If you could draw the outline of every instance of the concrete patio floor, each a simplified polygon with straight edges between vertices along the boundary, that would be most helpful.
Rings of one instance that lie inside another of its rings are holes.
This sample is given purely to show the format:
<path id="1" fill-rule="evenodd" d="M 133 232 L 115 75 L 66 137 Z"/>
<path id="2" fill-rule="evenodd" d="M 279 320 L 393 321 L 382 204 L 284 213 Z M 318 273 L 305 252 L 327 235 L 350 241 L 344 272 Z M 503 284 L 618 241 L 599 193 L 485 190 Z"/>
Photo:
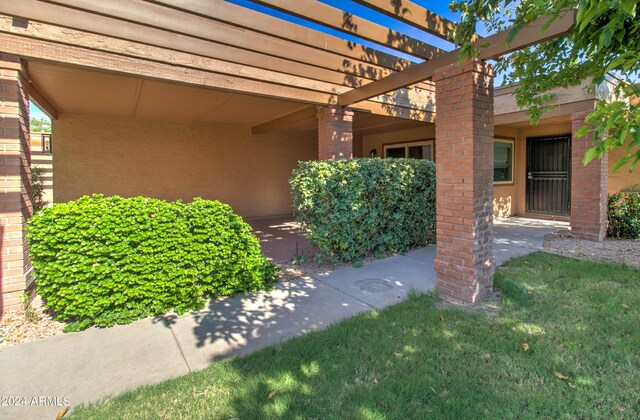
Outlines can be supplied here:
<path id="1" fill-rule="evenodd" d="M 72 406 L 95 401 L 147 384 L 152 384 L 204 368 L 214 361 L 234 355 L 244 354 L 307 332 L 323 328 L 339 320 L 359 313 L 381 308 L 403 300 L 411 290 L 428 291 L 434 289 L 436 280 L 433 265 L 436 247 L 426 247 L 401 256 L 395 256 L 371 262 L 360 268 L 348 268 L 326 273 L 313 277 L 278 283 L 274 290 L 210 301 L 205 309 L 180 316 L 170 315 L 106 329 L 93 328 L 83 332 L 60 335 L 0 350 L 0 396 L 25 396 L 30 403 L 32 397 L 68 398 Z M 526 219 L 513 219 L 494 223 L 494 254 L 498 265 L 509 258 L 541 249 L 545 234 L 567 227 L 566 223 L 537 221 Z M 274 260 L 288 260 L 286 253 L 295 250 L 297 227 L 282 219 L 253 222 L 254 229 L 262 231 L 263 239 L 276 238 L 262 243 L 264 251 Z M 29 405 L 0 408 L 0 418 L 15 419 L 54 418 L 61 406 Z M 272 246 L 273 242 L 290 244 L 284 251 Z"/>
<path id="2" fill-rule="evenodd" d="M 286 262 L 291 260 L 295 256 L 305 255 L 308 257 L 313 257 L 317 251 L 306 238 L 302 237 L 300 225 L 294 221 L 291 216 L 248 219 L 247 221 L 253 229 L 253 233 L 258 237 L 264 254 L 273 262 Z"/>

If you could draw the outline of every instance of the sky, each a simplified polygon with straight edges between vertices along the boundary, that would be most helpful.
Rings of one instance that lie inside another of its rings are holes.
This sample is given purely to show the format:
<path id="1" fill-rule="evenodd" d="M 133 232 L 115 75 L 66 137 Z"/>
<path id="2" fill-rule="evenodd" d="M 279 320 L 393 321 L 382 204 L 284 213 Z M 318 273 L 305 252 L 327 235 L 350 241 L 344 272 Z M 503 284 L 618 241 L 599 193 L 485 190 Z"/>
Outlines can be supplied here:
<path id="1" fill-rule="evenodd" d="M 349 0 L 319 0 L 322 2 L 341 9 L 365 19 L 379 24 L 435 46 L 448 52 L 453 49 L 453 45 L 446 41 L 372 10 Z M 330 29 L 320 25 L 253 3 L 248 0 L 228 0 L 229 2 L 280 18 L 348 40 L 357 42 L 384 52 L 416 62 L 420 62 L 421 60 L 388 48 L 350 36 L 339 31 Z M 433 12 L 454 22 L 459 21 L 459 16 L 448 9 L 449 1 L 413 0 L 413 2 Z M 31 103 L 30 108 L 31 118 L 48 118 L 38 107 Z M 483 36 L 487 35 L 483 28 L 478 27 L 478 33 Z"/>
<path id="2" fill-rule="evenodd" d="M 45 118 L 49 119 L 48 118 L 36 105 L 31 102 L 30 103 L 30 118 L 40 119 Z"/>

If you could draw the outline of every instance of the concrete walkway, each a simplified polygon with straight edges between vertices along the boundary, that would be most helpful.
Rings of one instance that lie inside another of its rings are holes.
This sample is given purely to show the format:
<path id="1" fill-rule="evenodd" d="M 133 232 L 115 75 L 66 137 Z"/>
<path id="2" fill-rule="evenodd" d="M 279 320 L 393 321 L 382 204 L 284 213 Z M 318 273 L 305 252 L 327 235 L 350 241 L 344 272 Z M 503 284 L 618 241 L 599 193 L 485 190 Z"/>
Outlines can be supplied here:
<path id="1" fill-rule="evenodd" d="M 61 406 L 50 405 L 67 397 L 72 406 L 95 401 L 147 384 L 153 384 L 203 368 L 214 361 L 233 355 L 244 354 L 307 332 L 323 328 L 339 320 L 359 313 L 381 308 L 405 299 L 410 290 L 431 291 L 436 283 L 433 265 L 436 247 L 428 247 L 405 254 L 372 262 L 360 268 L 347 268 L 311 278 L 279 283 L 275 290 L 211 301 L 204 310 L 183 315 L 141 320 L 132 324 L 105 329 L 92 328 L 84 332 L 65 334 L 0 350 L 0 396 L 26 397 L 27 406 L 12 407 L 0 406 L 0 418 L 22 419 L 54 418 Z M 495 223 L 494 253 L 498 264 L 511 257 L 532 252 L 541 248 L 544 235 L 567 224 L 520 219 Z M 49 404 L 31 405 L 32 397 L 49 397 Z"/>

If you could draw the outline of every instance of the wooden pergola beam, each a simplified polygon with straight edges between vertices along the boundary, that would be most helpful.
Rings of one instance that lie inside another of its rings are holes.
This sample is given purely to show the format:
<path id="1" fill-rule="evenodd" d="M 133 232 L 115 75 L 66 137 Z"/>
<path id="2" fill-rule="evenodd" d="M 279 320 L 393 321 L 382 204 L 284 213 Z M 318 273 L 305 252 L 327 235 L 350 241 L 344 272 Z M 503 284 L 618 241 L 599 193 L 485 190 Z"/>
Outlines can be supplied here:
<path id="1" fill-rule="evenodd" d="M 316 116 L 318 111 L 316 106 L 308 106 L 285 115 L 255 126 L 251 128 L 252 135 L 257 135 L 277 130 L 290 125 Z"/>
<path id="2" fill-rule="evenodd" d="M 271 83 L 290 86 L 334 95 L 347 92 L 350 88 L 336 83 L 326 82 L 236 63 L 196 56 L 172 50 L 84 32 L 33 21 L 26 27 L 12 25 L 12 21 L 10 17 L 0 15 L 0 32 L 7 33 L 86 48 L 111 53 L 195 69 L 207 71 Z M 381 95 L 370 100 L 384 104 L 392 104 L 407 107 L 420 106 L 424 103 L 433 103 L 433 87 L 424 84 L 410 88 L 402 89 L 390 95 Z"/>
<path id="3" fill-rule="evenodd" d="M 360 44 L 356 44 L 352 42 L 289 22 L 225 1 L 195 0 L 144 0 L 149 2 L 163 5 L 184 12 L 202 16 L 239 27 L 325 51 L 397 71 L 402 70 L 410 66 L 411 62 Z"/>
<path id="4" fill-rule="evenodd" d="M 183 44 L 182 39 L 170 33 L 164 34 L 163 38 L 166 42 L 164 48 L 139 42 L 92 33 L 30 20 L 26 27 L 12 25 L 12 17 L 0 15 L 0 32 L 14 34 L 53 42 L 64 43 L 90 49 L 114 53 L 211 71 L 236 75 L 268 81 L 283 83 L 287 80 L 282 76 L 290 76 L 288 81 L 315 90 L 324 90 L 327 86 L 331 89 L 344 83 L 345 75 L 341 73 L 318 68 L 299 63 L 238 49 L 215 43 L 213 48 L 202 44 L 196 40 L 188 46 L 193 50 L 205 52 L 214 50 L 216 56 L 221 58 L 213 58 L 195 53 L 178 51 L 174 48 Z M 351 83 L 363 84 L 368 81 L 349 75 Z"/>
<path id="5" fill-rule="evenodd" d="M 526 26 L 519 31 L 509 45 L 506 41 L 511 30 L 508 29 L 477 41 L 479 48 L 479 58 L 484 60 L 489 59 L 495 59 L 514 51 L 539 43 L 565 35 L 573 30 L 575 23 L 575 10 L 571 9 L 566 11 L 547 28 L 545 32 L 541 34 L 541 29 L 547 22 L 547 17 L 541 17 L 531 24 Z M 401 72 L 396 73 L 343 94 L 339 95 L 338 104 L 342 106 L 347 106 L 357 102 L 411 85 L 433 77 L 435 70 L 445 66 L 457 63 L 459 59 L 459 49 L 440 55 L 428 61 L 413 66 Z"/>
<path id="6" fill-rule="evenodd" d="M 443 17 L 420 6 L 408 0 L 353 0 L 355 2 L 398 20 L 442 39 L 450 41 L 456 28 L 456 24 Z"/>
<path id="7" fill-rule="evenodd" d="M 396 50 L 408 54 L 428 60 L 443 51 L 426 43 L 345 12 L 328 5 L 312 0 L 251 0 L 252 2 L 266 6 L 313 22 Z"/>
<path id="8" fill-rule="evenodd" d="M 59 112 L 56 106 L 46 97 L 32 80 L 28 80 L 28 89 L 29 99 L 33 102 L 48 116 L 54 120 L 58 120 Z"/>
<path id="9" fill-rule="evenodd" d="M 63 64 L 73 65 L 100 71 L 108 71 L 152 79 L 168 81 L 238 93 L 290 100 L 308 104 L 321 105 L 335 104 L 337 95 L 242 78 L 225 74 L 220 74 L 197 69 L 110 53 L 82 48 L 75 46 L 4 33 L 0 33 L 0 51 L 30 59 L 34 59 Z M 355 109 L 380 115 L 394 116 L 407 119 L 426 121 L 433 121 L 435 116 L 433 112 L 423 109 L 413 109 L 397 105 L 370 101 L 363 101 L 353 105 Z"/>
<path id="10" fill-rule="evenodd" d="M 205 18 L 196 16 L 153 4 L 130 0 L 111 0 L 107 2 L 96 2 L 92 0 L 62 0 L 55 3 L 35 0 L 22 0 L 18 2 L 10 0 L 0 0 L 0 10 L 11 15 L 85 31 L 143 43 L 216 58 L 220 45 L 236 48 L 237 60 L 242 60 L 243 54 L 238 49 L 304 64 L 336 72 L 342 73 L 342 84 L 354 87 L 363 84 L 361 78 L 375 80 L 391 73 L 390 70 L 374 65 L 258 33 L 241 29 Z"/>

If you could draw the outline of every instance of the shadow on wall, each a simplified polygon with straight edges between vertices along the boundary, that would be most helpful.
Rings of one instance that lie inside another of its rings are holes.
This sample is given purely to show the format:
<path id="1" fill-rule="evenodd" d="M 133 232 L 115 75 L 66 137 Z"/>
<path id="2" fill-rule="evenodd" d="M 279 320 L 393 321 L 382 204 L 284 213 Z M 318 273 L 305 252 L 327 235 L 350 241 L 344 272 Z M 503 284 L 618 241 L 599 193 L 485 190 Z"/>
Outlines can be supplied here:
<path id="1" fill-rule="evenodd" d="M 502 196 L 500 197 L 495 197 L 493 201 L 493 206 L 494 210 L 493 214 L 494 218 L 504 218 L 511 217 L 513 213 L 512 212 L 512 196 Z"/>
<path id="2" fill-rule="evenodd" d="M 351 41 L 345 41 L 349 49 L 354 50 L 359 48 L 362 53 L 359 59 L 366 63 L 368 62 L 375 66 L 380 66 L 384 68 L 391 68 L 396 71 L 401 71 L 413 64 L 409 61 Z M 383 69 L 370 66 L 365 66 L 361 63 L 355 63 L 346 58 L 343 61 L 343 69 L 337 69 L 346 73 L 345 80 L 345 85 L 355 88 L 361 86 L 359 77 L 375 80 L 385 76 L 387 72 Z M 424 44 L 421 42 L 400 33 L 389 29 L 387 35 L 387 39 L 390 44 L 395 45 L 399 48 L 409 48 L 424 53 Z M 358 25 L 353 22 L 353 15 L 344 11 L 343 18 L 342 29 L 346 32 L 359 37 Z"/>
<path id="3" fill-rule="evenodd" d="M 346 57 L 343 61 L 341 69 L 335 69 L 345 73 L 344 85 L 354 88 L 362 86 L 361 78 L 372 80 L 378 80 L 390 74 L 394 71 L 401 71 L 414 64 L 409 60 L 386 53 L 349 41 L 345 41 L 349 49 L 354 50 L 359 48 L 361 52 L 360 58 L 361 62 L 353 62 Z M 370 100 L 380 103 L 382 108 L 390 116 L 414 120 L 425 120 L 425 113 L 432 113 L 435 109 L 435 88 L 432 82 L 425 81 L 416 86 L 409 87 L 392 92 Z M 395 49 L 400 50 L 412 51 L 411 55 L 415 56 L 417 60 L 423 60 L 419 57 L 431 58 L 437 50 L 419 40 L 389 29 L 387 33 L 387 43 Z M 344 12 L 343 17 L 342 29 L 348 33 L 359 36 L 358 24 L 354 23 L 352 14 Z"/>

